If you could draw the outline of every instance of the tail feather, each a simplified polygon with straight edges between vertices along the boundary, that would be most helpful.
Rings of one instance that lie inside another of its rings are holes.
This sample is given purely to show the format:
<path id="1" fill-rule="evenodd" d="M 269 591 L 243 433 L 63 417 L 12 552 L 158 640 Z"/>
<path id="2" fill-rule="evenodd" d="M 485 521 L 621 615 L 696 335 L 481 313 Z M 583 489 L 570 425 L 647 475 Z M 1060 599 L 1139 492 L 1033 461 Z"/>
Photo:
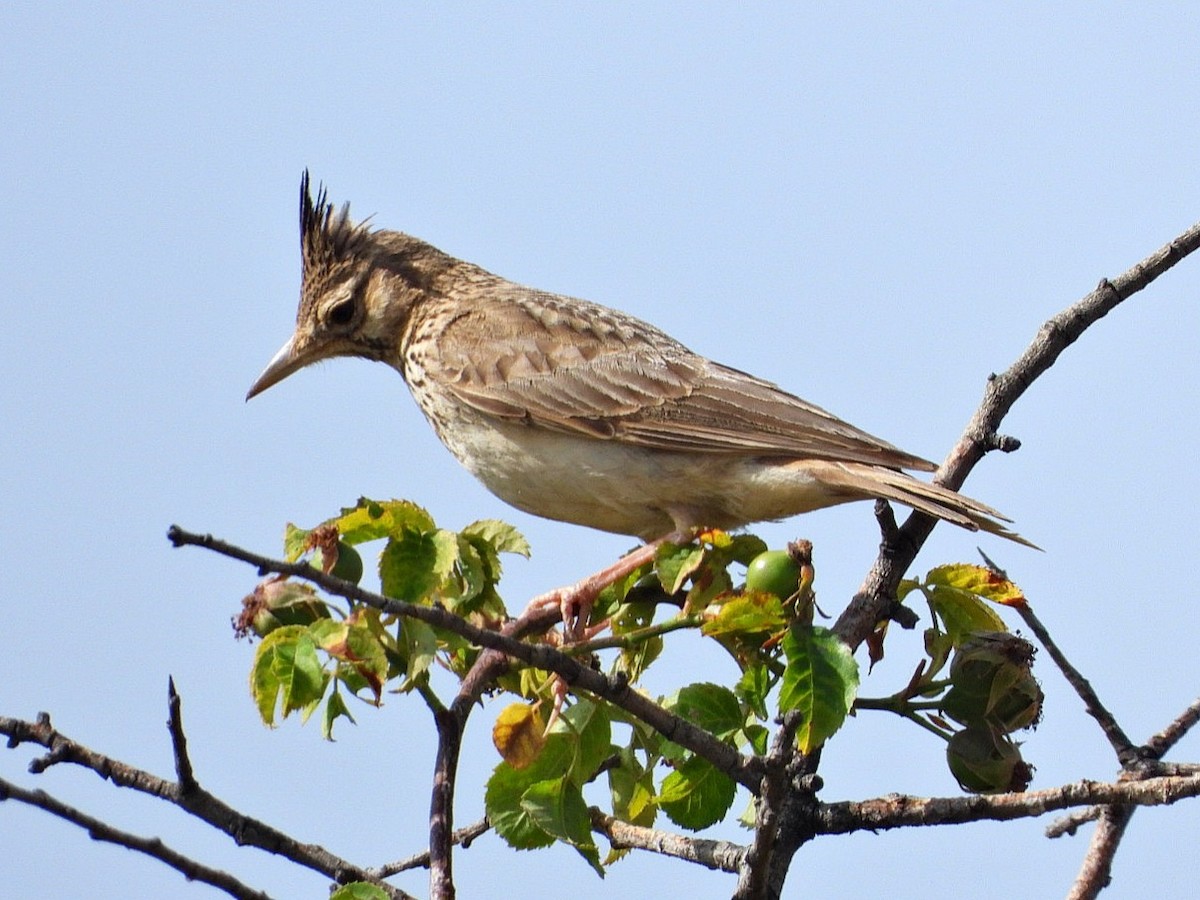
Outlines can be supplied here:
<path id="1" fill-rule="evenodd" d="M 1012 520 L 990 506 L 941 486 L 920 480 L 904 472 L 866 464 L 806 461 L 806 468 L 822 482 L 855 498 L 880 498 L 898 502 L 971 531 L 983 530 L 1035 549 L 1041 549 L 1003 524 Z"/>

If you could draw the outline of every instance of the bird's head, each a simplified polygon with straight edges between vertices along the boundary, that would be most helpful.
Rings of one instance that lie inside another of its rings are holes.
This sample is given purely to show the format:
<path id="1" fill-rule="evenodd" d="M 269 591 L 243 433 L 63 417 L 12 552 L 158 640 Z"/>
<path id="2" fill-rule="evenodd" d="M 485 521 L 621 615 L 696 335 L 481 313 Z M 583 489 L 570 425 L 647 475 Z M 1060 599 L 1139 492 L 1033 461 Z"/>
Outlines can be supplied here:
<path id="1" fill-rule="evenodd" d="M 348 202 L 336 210 L 322 186 L 313 200 L 307 170 L 303 175 L 300 192 L 300 224 L 303 273 L 301 296 L 294 333 L 268 364 L 247 393 L 248 400 L 302 368 L 319 361 L 341 356 L 355 356 L 398 364 L 400 343 L 414 306 L 439 291 L 438 283 L 457 261 L 424 242 L 400 232 L 371 229 L 366 222 L 351 221 Z"/>

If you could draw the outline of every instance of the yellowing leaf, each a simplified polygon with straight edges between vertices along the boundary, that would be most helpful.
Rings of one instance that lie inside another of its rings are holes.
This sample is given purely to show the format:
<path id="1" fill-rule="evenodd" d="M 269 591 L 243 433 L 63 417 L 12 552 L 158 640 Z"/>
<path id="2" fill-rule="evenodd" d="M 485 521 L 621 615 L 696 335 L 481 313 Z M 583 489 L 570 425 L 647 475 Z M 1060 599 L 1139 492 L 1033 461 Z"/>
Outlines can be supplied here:
<path id="1" fill-rule="evenodd" d="M 493 727 L 493 742 L 501 756 L 513 769 L 520 770 L 525 768 L 536 759 L 545 743 L 545 724 L 536 708 L 525 704 L 515 703 L 508 706 L 500 712 Z"/>
<path id="2" fill-rule="evenodd" d="M 524 536 L 514 527 L 500 520 L 489 519 L 477 521 L 465 527 L 461 532 L 464 536 L 482 539 L 488 543 L 499 553 L 505 552 L 518 554 L 528 558 L 531 553 L 530 545 Z"/>
<path id="3" fill-rule="evenodd" d="M 414 603 L 429 602 L 451 573 L 458 559 L 458 538 L 455 533 L 439 529 L 425 532 L 405 529 L 388 541 L 380 560 L 380 571 L 383 593 L 388 596 Z"/>
<path id="4" fill-rule="evenodd" d="M 974 593 L 960 588 L 944 585 L 937 585 L 926 589 L 928 598 L 934 610 L 941 619 L 946 632 L 957 646 L 974 634 L 980 632 L 1005 632 L 1008 628 L 999 615 Z"/>
<path id="5" fill-rule="evenodd" d="M 355 507 L 343 509 L 341 515 L 329 520 L 325 524 L 334 526 L 345 541 L 350 544 L 356 544 L 385 537 L 398 537 L 404 530 L 431 531 L 436 529 L 433 519 L 426 510 L 410 501 L 400 500 L 376 501 L 361 497 Z"/>
<path id="6" fill-rule="evenodd" d="M 708 637 L 726 634 L 755 635 L 766 635 L 778 633 L 787 625 L 790 616 L 785 612 L 782 600 L 776 595 L 760 591 L 751 591 L 731 598 L 720 606 L 712 618 L 708 618 L 702 626 L 701 633 Z"/>
<path id="7" fill-rule="evenodd" d="M 1019 587 L 994 571 L 982 566 L 970 564 L 951 564 L 938 567 L 929 572 L 926 579 L 928 585 L 942 585 L 965 591 L 995 603 L 1008 606 L 1018 606 L 1026 604 L 1026 599 Z"/>

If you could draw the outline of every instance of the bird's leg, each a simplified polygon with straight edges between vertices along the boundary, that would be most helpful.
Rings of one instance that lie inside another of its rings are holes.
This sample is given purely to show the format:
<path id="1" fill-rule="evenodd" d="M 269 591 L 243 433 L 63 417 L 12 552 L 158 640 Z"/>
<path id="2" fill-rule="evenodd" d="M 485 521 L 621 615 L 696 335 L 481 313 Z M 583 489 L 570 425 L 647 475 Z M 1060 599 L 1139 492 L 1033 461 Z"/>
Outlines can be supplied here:
<path id="1" fill-rule="evenodd" d="M 586 623 L 594 603 L 600 592 L 642 566 L 654 560 L 660 545 L 664 543 L 686 543 L 693 539 L 692 531 L 679 530 L 644 545 L 626 554 L 607 567 L 571 585 L 555 589 L 533 598 L 528 605 L 527 611 L 556 607 L 560 610 L 564 626 L 564 644 L 574 643 L 582 639 L 586 640 L 602 629 L 603 625 L 586 628 Z M 553 687 L 554 704 L 546 726 L 547 734 L 558 718 L 568 691 L 568 684 L 556 676 Z"/>
<path id="2" fill-rule="evenodd" d="M 571 585 L 555 589 L 535 597 L 529 604 L 530 608 L 558 607 L 562 615 L 565 643 L 571 643 L 585 637 L 583 631 L 592 607 L 600 592 L 625 577 L 638 568 L 654 560 L 658 548 L 662 543 L 677 539 L 679 534 L 672 534 L 646 544 L 626 554 L 607 567 Z"/>

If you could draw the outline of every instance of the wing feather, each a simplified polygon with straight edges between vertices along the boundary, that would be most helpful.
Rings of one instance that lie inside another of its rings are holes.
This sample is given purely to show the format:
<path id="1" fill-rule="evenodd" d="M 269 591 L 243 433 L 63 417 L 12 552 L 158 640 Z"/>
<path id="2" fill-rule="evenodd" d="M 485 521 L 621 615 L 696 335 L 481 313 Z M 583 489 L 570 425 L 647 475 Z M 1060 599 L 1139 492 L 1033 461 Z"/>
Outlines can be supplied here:
<path id="1" fill-rule="evenodd" d="M 512 302 L 487 304 L 455 319 L 438 338 L 437 365 L 425 370 L 465 403 L 486 414 L 567 432 L 665 450 L 741 455 L 758 455 L 852 461 L 897 468 L 934 470 L 933 463 L 904 452 L 764 380 L 700 357 L 662 332 L 628 315 L 595 304 L 513 287 Z"/>

